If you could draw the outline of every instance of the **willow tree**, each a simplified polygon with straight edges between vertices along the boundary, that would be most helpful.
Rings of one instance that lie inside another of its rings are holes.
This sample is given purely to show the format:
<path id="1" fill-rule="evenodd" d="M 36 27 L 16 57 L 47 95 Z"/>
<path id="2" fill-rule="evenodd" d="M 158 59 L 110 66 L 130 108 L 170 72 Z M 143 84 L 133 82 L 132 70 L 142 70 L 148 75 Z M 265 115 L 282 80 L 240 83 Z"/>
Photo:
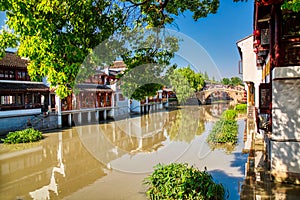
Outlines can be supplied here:
<path id="1" fill-rule="evenodd" d="M 18 49 L 18 54 L 29 59 L 28 71 L 32 80 L 40 80 L 44 77 L 47 77 L 51 88 L 55 88 L 58 95 L 63 98 L 70 94 L 70 88 L 73 88 L 78 72 L 82 66 L 82 64 L 95 47 L 110 38 L 114 34 L 137 27 L 163 27 L 167 24 L 173 23 L 174 17 L 188 11 L 192 12 L 195 20 L 206 16 L 211 13 L 216 13 L 219 4 L 219 0 L 204 0 L 200 1 L 182 0 L 88 0 L 84 1 L 68 0 L 2 0 L 0 6 L 0 10 L 6 12 L 7 21 L 6 22 L 7 27 L 1 31 L 1 40 L 0 45 L 1 56 L 7 47 L 13 47 Z M 124 57 L 130 60 L 134 60 L 138 57 L 143 57 L 144 55 L 140 50 L 140 54 L 129 54 L 126 56 L 111 54 L 107 55 L 113 57 Z M 155 57 L 155 53 L 160 51 L 153 51 L 153 53 L 145 55 L 150 58 Z M 106 62 L 114 59 L 104 59 L 101 63 L 104 65 L 111 64 Z M 137 63 L 128 61 L 128 67 L 131 68 Z M 166 63 L 170 56 L 168 55 L 165 58 Z"/>

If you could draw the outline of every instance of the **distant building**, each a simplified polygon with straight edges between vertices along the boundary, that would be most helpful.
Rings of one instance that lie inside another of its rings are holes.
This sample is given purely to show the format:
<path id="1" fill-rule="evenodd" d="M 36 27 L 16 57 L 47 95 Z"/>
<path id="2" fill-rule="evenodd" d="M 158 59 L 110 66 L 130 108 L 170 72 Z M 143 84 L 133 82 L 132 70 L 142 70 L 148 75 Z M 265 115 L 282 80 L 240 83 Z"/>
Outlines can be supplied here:
<path id="1" fill-rule="evenodd" d="M 28 60 L 23 59 L 15 54 L 7 51 L 5 57 L 0 60 L 0 135 L 17 129 L 21 129 L 25 127 L 28 121 L 33 119 L 34 115 L 38 115 L 42 113 L 42 109 L 47 109 L 50 104 L 50 94 L 49 87 L 41 82 L 35 82 L 31 81 L 28 74 L 27 69 Z"/>
<path id="2" fill-rule="evenodd" d="M 259 86 L 262 81 L 261 76 L 262 71 L 262 67 L 256 65 L 256 55 L 254 51 L 253 50 L 253 34 L 242 39 L 237 42 L 237 46 L 240 54 L 241 59 L 240 66 L 239 65 L 240 70 L 239 70 L 242 75 L 242 80 L 246 83 L 247 97 L 247 105 L 250 106 L 254 106 L 258 109 L 259 91 Z"/>

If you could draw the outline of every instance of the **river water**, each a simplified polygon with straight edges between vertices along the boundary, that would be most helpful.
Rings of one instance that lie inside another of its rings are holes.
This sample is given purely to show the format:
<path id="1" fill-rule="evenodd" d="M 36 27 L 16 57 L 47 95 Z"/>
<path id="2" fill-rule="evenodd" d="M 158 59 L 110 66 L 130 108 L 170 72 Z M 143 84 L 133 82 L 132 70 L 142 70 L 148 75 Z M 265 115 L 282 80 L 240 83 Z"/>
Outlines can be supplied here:
<path id="1" fill-rule="evenodd" d="M 147 199 L 145 195 L 146 187 L 142 181 L 153 171 L 153 167 L 159 163 L 167 164 L 173 162 L 182 162 L 187 163 L 202 170 L 206 168 L 216 181 L 223 184 L 227 190 L 229 199 L 239 199 L 240 190 L 245 177 L 245 165 L 249 154 L 242 154 L 244 145 L 243 141 L 245 124 L 245 120 L 238 120 L 239 128 L 239 143 L 235 146 L 210 146 L 206 143 L 206 139 L 212 128 L 214 122 L 227 107 L 224 103 L 211 106 L 188 106 L 172 111 L 164 111 L 113 121 L 108 121 L 98 124 L 84 125 L 44 134 L 45 138 L 40 142 L 29 144 L 7 145 L 1 144 L 0 157 L 1 164 L 0 191 L 0 199 L 102 199 L 106 200 L 133 199 Z"/>

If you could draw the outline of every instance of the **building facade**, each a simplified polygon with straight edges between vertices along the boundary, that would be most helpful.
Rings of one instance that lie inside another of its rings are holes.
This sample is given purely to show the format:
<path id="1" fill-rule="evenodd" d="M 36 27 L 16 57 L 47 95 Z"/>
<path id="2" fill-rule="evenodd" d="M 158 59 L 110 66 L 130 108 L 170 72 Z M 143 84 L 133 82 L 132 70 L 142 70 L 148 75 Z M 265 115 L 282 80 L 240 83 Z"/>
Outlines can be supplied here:
<path id="1" fill-rule="evenodd" d="M 27 123 L 34 123 L 35 120 L 40 122 L 45 119 L 37 117 L 45 109 L 51 104 L 50 99 L 51 101 L 49 88 L 42 82 L 35 82 L 30 80 L 27 70 L 27 65 L 28 61 L 18 56 L 15 53 L 7 52 L 4 58 L 0 60 L 0 134 L 4 134 L 9 131 L 13 131 L 18 129 L 22 129 L 26 127 Z"/>
<path id="2" fill-rule="evenodd" d="M 261 68 L 261 84 L 259 85 L 258 106 L 258 114 L 264 117 L 265 122 L 263 127 L 259 126 L 261 131 L 264 135 L 267 156 L 266 159 L 273 178 L 278 181 L 283 182 L 294 182 L 299 183 L 300 173 L 300 126 L 299 122 L 300 116 L 300 17 L 299 13 L 288 10 L 283 10 L 281 7 L 283 0 L 256 0 L 254 3 L 254 15 L 253 50 L 256 54 L 256 64 L 257 68 Z"/>
<path id="3" fill-rule="evenodd" d="M 259 95 L 259 86 L 262 81 L 261 76 L 262 71 L 262 67 L 256 65 L 256 54 L 253 50 L 253 35 L 250 35 L 240 40 L 236 43 L 238 48 L 241 59 L 239 70 L 242 75 L 242 79 L 245 84 L 246 84 L 247 96 L 247 105 L 250 106 L 254 106 L 258 109 Z"/>

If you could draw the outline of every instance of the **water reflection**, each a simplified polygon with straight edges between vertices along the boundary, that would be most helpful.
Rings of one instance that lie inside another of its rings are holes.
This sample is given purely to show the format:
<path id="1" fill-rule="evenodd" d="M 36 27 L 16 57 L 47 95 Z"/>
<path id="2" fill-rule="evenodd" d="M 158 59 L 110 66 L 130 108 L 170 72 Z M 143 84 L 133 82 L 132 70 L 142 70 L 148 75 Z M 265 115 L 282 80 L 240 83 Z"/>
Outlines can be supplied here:
<path id="1" fill-rule="evenodd" d="M 196 137 L 194 136 L 201 135 L 205 130 L 205 111 L 204 107 L 197 108 L 193 107 L 186 107 L 185 109 L 181 109 L 176 112 L 171 112 L 170 115 L 171 115 L 170 120 L 166 123 L 165 128 L 168 135 L 171 141 L 181 141 L 189 143 Z"/>
<path id="2" fill-rule="evenodd" d="M 170 112 L 161 112 L 153 113 L 139 117 L 131 118 L 120 120 L 106 124 L 84 126 L 76 127 L 83 144 L 90 153 L 103 164 L 120 171 L 134 173 L 146 173 L 152 171 L 153 167 L 156 163 L 168 163 L 177 161 L 188 149 L 191 143 L 196 137 L 201 135 L 205 130 L 205 122 L 215 119 L 208 111 L 213 108 L 210 106 L 205 107 L 193 106 L 189 106 Z"/>
<path id="3" fill-rule="evenodd" d="M 5 145 L 1 144 L 1 153 L 0 157 L 1 163 L 0 199 L 55 199 L 64 197 L 69 195 L 85 186 L 106 175 L 104 171 L 105 167 L 90 155 L 89 154 L 82 145 L 76 133 L 71 130 L 47 135 L 45 139 L 32 148 L 19 150 L 15 150 L 14 145 Z"/>
<path id="4" fill-rule="evenodd" d="M 229 153 L 217 148 L 212 151 L 210 146 L 206 143 L 206 139 L 213 125 L 213 121 L 217 119 L 220 112 L 213 109 L 226 109 L 222 104 L 218 106 L 204 106 L 196 107 L 188 106 L 178 110 L 169 112 L 161 112 L 107 123 L 81 126 L 72 129 L 46 134 L 46 138 L 41 142 L 28 145 L 0 145 L 1 172 L 0 177 L 0 199 L 138 199 L 146 199 L 145 190 L 142 184 L 143 179 L 153 170 L 153 166 L 159 163 L 186 162 L 200 169 L 207 168 L 217 182 L 221 182 L 229 190 L 229 199 L 239 199 L 240 183 L 244 180 L 245 170 L 245 163 L 249 155 L 241 153 L 244 146 L 243 142 L 245 122 L 243 120 L 239 121 L 239 144 Z"/>
<path id="5" fill-rule="evenodd" d="M 34 191 L 30 192 L 29 193 L 31 197 L 35 200 L 46 199 L 50 199 L 50 191 L 54 192 L 57 196 L 58 194 L 58 186 L 55 177 L 55 172 L 61 174 L 64 178 L 65 176 L 65 169 L 64 165 L 62 161 L 62 133 L 59 133 L 59 143 L 58 147 L 57 154 L 58 167 L 53 167 L 50 179 L 50 183 Z"/>

